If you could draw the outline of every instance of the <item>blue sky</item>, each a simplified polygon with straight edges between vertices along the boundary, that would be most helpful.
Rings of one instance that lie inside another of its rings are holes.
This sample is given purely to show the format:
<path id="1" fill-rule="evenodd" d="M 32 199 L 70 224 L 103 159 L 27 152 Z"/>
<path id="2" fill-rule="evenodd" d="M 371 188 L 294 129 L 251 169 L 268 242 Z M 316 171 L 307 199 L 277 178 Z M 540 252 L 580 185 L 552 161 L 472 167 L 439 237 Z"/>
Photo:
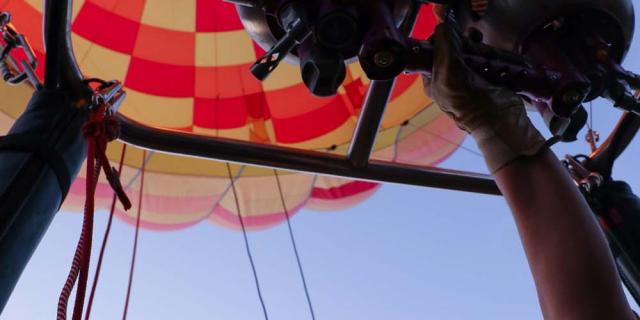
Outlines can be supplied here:
<path id="1" fill-rule="evenodd" d="M 332 213 L 300 212 L 292 221 L 317 318 L 334 320 L 431 319 L 542 319 L 529 270 L 509 211 L 502 198 L 465 193 L 385 184 L 373 198 L 352 209 Z M 184 231 L 168 233 L 141 231 L 129 319 L 262 319 L 261 311 L 240 233 L 204 223 Z M 54 317 L 59 292 L 66 277 L 81 225 L 81 214 L 61 213 L 56 218 L 31 261 L 0 319 L 49 319 Z M 249 234 L 262 289 L 270 319 L 285 320 L 310 319 L 286 227 L 282 225 L 271 229 Z M 96 298 L 92 319 L 115 319 L 121 317 L 126 288 L 134 228 L 121 222 L 115 221 Z M 640 191 L 640 176 L 634 156 L 640 154 L 640 141 L 636 140 L 620 160 L 614 173 L 617 178 L 627 180 L 636 191 Z M 620 114 L 604 102 L 595 102 L 594 127 L 604 133 L 609 132 Z M 482 159 L 462 149 L 445 162 L 444 167 L 479 171 L 484 169 Z M 635 71 L 640 71 L 640 44 L 636 40 L 625 65 Z M 588 152 L 585 142 L 554 148 L 558 155 Z M 106 212 L 97 214 L 95 252 L 106 222 Z M 476 149 L 473 141 L 467 140 L 465 146 Z M 634 0 L 635 7 L 640 9 L 640 0 Z M 539 124 L 539 117 L 533 113 L 532 118 Z"/>

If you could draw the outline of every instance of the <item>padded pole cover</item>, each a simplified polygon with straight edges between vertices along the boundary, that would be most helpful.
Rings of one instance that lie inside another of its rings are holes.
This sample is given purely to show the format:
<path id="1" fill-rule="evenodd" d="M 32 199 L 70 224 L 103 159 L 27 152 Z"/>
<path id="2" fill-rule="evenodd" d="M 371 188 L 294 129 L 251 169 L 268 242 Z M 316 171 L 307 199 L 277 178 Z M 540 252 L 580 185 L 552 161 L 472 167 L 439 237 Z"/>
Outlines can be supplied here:
<path id="1" fill-rule="evenodd" d="M 0 141 L 0 314 L 3 309 L 22 272 L 43 236 L 69 190 L 69 182 L 74 180 L 86 156 L 86 145 L 82 132 L 82 126 L 87 118 L 87 110 L 74 107 L 72 102 L 65 93 L 59 90 L 51 91 L 44 90 L 35 93 L 25 111 L 17 120 L 7 136 Z"/>

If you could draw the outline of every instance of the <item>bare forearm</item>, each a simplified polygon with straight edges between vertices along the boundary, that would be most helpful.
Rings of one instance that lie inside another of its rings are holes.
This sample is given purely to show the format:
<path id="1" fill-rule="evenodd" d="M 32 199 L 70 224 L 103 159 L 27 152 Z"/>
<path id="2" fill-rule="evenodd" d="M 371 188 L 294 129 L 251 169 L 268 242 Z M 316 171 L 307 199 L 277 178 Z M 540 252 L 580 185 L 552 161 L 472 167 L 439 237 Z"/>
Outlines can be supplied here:
<path id="1" fill-rule="evenodd" d="M 511 206 L 536 284 L 545 318 L 555 320 L 632 320 L 633 316 L 624 296 L 607 243 L 588 206 L 559 162 L 545 146 L 545 140 L 528 118 L 522 99 L 513 92 L 501 87 L 496 87 L 474 74 L 465 63 L 460 34 L 448 23 L 440 23 L 431 39 L 434 43 L 433 72 L 424 77 L 425 90 L 456 123 L 459 127 L 471 134 L 483 154 L 489 170 L 494 172 L 499 186 Z"/>
<path id="2" fill-rule="evenodd" d="M 496 173 L 495 177 L 512 210 L 526 252 L 536 285 L 542 309 L 546 319 L 630 319 L 634 319 L 623 294 L 614 263 L 605 239 L 589 207 L 558 160 L 550 151 L 546 149 L 535 156 L 520 159 Z"/>

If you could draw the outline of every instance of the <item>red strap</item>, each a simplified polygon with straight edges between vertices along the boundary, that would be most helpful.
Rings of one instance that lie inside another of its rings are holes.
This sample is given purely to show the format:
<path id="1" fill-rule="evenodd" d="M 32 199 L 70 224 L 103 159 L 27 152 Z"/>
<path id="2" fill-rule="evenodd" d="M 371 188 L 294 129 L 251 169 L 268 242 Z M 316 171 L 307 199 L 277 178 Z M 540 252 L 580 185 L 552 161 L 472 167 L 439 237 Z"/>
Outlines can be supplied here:
<path id="1" fill-rule="evenodd" d="M 66 320 L 68 299 L 77 280 L 78 282 L 76 297 L 72 320 L 81 320 L 85 297 L 90 260 L 93 229 L 93 221 L 95 192 L 101 169 L 105 174 L 116 195 L 127 211 L 131 207 L 131 203 L 123 189 L 117 173 L 110 165 L 105 153 L 108 142 L 117 138 L 119 131 L 118 123 L 113 118 L 107 104 L 101 104 L 91 110 L 88 120 L 83 127 L 83 132 L 88 144 L 86 181 L 86 197 L 82 230 L 75 253 L 72 265 L 58 302 L 57 320 Z"/>
<path id="2" fill-rule="evenodd" d="M 124 191 L 115 168 L 112 168 L 106 155 L 106 151 L 107 143 L 116 139 L 119 135 L 119 124 L 108 110 L 107 105 L 104 104 L 96 108 L 90 113 L 90 118 L 83 127 L 85 135 L 96 140 L 96 148 L 93 155 L 99 162 L 99 164 L 102 168 L 110 185 L 125 209 L 129 210 L 132 206 L 131 202 Z"/>

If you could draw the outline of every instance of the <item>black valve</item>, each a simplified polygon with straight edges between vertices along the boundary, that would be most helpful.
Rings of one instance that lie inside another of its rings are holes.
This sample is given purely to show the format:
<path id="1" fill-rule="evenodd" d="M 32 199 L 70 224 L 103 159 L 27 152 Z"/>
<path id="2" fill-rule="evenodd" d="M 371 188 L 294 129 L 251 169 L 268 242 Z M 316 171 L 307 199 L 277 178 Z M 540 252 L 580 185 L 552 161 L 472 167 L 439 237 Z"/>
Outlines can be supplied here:
<path id="1" fill-rule="evenodd" d="M 390 79 L 401 73 L 406 67 L 406 36 L 397 29 L 413 0 L 334 0 L 228 0 L 236 5 L 241 18 L 252 23 L 245 25 L 249 33 L 268 52 L 251 67 L 251 71 L 258 80 L 265 80 L 269 75 L 286 57 L 289 62 L 299 59 L 303 81 L 313 94 L 321 96 L 334 95 L 346 76 L 346 63 L 354 62 L 358 57 L 366 74 L 372 79 Z"/>
<path id="2" fill-rule="evenodd" d="M 306 39 L 312 32 L 307 27 L 300 18 L 292 23 L 286 35 L 279 40 L 274 47 L 262 56 L 251 68 L 252 74 L 259 80 L 265 80 L 275 69 L 286 56 L 288 54 L 300 43 Z"/>
<path id="3" fill-rule="evenodd" d="M 330 96 L 335 95 L 339 87 L 343 82 L 346 76 L 346 67 L 343 58 L 334 51 L 327 50 L 319 46 L 315 46 L 312 40 L 310 39 L 302 45 L 298 51 L 300 55 L 300 63 L 302 79 L 309 90 L 316 96 Z"/>
<path id="4" fill-rule="evenodd" d="M 608 99 L 613 102 L 615 107 L 635 114 L 640 116 L 640 102 L 629 89 L 628 84 L 624 81 L 620 80 L 616 80 L 609 83 L 604 93 L 604 97 Z"/>
<path id="5" fill-rule="evenodd" d="M 376 22 L 365 36 L 359 55 L 358 55 L 360 63 L 367 76 L 373 80 L 386 80 L 394 78 L 402 72 L 407 66 L 408 54 L 407 37 L 402 34 L 396 26 L 392 18 L 391 9 L 388 3 L 383 1 L 377 1 L 370 4 L 368 9 L 369 15 L 369 19 Z"/>

